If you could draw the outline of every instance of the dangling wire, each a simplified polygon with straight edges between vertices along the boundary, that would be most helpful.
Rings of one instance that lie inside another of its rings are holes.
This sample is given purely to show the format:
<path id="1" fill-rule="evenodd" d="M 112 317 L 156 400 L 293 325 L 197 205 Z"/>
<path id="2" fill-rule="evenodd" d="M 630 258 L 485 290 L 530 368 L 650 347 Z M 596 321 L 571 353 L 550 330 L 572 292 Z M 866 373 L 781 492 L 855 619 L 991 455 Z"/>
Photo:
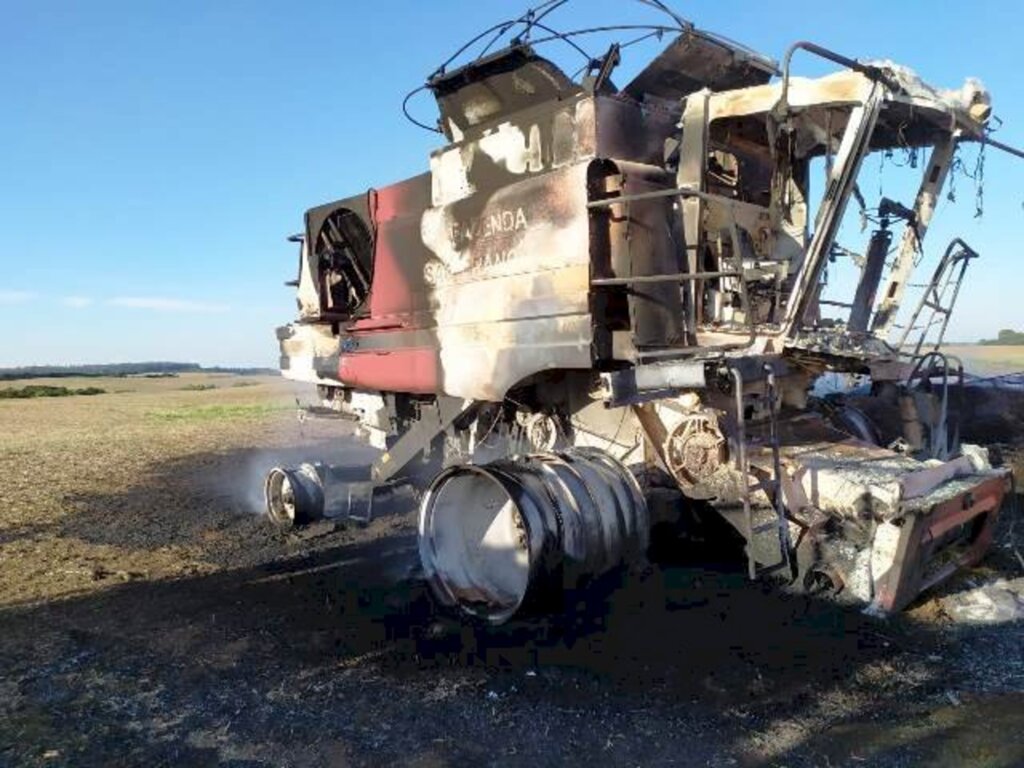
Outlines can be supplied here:
<path id="1" fill-rule="evenodd" d="M 606 32 L 640 30 L 647 34 L 621 45 L 619 49 L 636 44 L 652 37 L 661 38 L 664 32 L 683 32 L 694 29 L 694 25 L 671 10 L 663 0 L 635 0 L 641 4 L 654 8 L 672 19 L 673 26 L 650 24 L 600 26 L 563 32 L 543 23 L 546 18 L 569 3 L 571 0 L 545 0 L 530 8 L 518 18 L 510 19 L 494 24 L 472 38 L 458 49 L 433 71 L 426 85 L 419 87 L 408 93 L 402 103 L 402 114 L 413 124 L 422 129 L 435 133 L 444 133 L 439 127 L 430 125 L 413 117 L 409 110 L 409 104 L 413 97 L 430 88 L 430 83 L 445 74 L 450 66 L 474 46 L 486 40 L 481 52 L 472 60 L 478 60 L 487 55 L 498 42 L 521 27 L 510 40 L 511 45 L 529 44 L 535 46 L 557 40 L 573 48 L 587 63 L 582 72 L 596 60 L 572 38 Z M 546 36 L 535 39 L 530 38 L 534 29 L 545 32 Z"/>
<path id="2" fill-rule="evenodd" d="M 408 108 L 408 104 L 413 97 L 423 91 L 428 90 L 428 86 L 424 85 L 415 89 L 406 95 L 402 103 L 402 110 L 403 114 L 408 121 L 414 125 L 432 133 L 444 133 L 438 126 L 431 126 L 419 121 L 411 115 Z"/>
<path id="3" fill-rule="evenodd" d="M 693 27 L 692 23 L 681 17 L 673 11 L 661 0 L 639 0 L 642 4 L 650 6 L 660 10 L 670 17 L 679 25 L 680 29 L 684 30 Z"/>
<path id="4" fill-rule="evenodd" d="M 620 51 L 638 44 L 652 38 L 662 39 L 664 34 L 663 30 L 658 29 L 624 43 L 620 44 L 619 49 Z M 600 62 L 591 61 L 573 73 L 571 77 L 574 81 L 588 70 L 594 68 Z"/>
<path id="5" fill-rule="evenodd" d="M 548 37 L 538 39 L 533 42 L 534 46 L 555 40 L 560 40 L 568 45 L 589 61 L 595 58 L 571 39 L 579 34 L 575 32 L 563 33 L 552 28 L 534 21 L 532 25 L 550 34 Z"/>
<path id="6" fill-rule="evenodd" d="M 890 148 L 885 151 L 885 157 L 892 162 L 893 166 L 899 168 L 908 167 L 912 169 L 916 169 L 918 165 L 918 151 L 916 147 L 911 147 L 908 142 L 905 135 L 905 130 L 908 124 L 904 122 L 897 127 L 897 138 L 899 149 L 902 152 L 903 158 L 902 162 L 895 159 L 894 150 Z"/>
<path id="7" fill-rule="evenodd" d="M 538 14 L 535 11 L 540 10 L 545 6 L 540 6 L 529 14 L 530 17 L 522 34 L 517 37 L 527 42 L 529 39 L 529 35 L 533 26 L 537 26 L 543 19 L 570 1 L 568 0 L 550 0 L 544 5 L 551 5 Z"/>
<path id="8" fill-rule="evenodd" d="M 961 144 L 957 143 L 954 148 L 953 154 L 948 175 L 949 181 L 949 186 L 946 197 L 949 202 L 954 204 L 957 202 L 956 187 L 956 182 L 958 174 L 958 169 L 961 162 L 960 158 Z"/>
<path id="9" fill-rule="evenodd" d="M 477 58 L 483 58 L 499 40 L 503 38 L 512 28 L 521 24 L 526 24 L 526 29 L 518 36 L 528 38 L 530 27 L 533 23 L 541 21 L 551 13 L 571 0 L 549 0 L 531 8 L 518 19 L 509 21 L 501 27 L 478 55 Z"/>
<path id="10" fill-rule="evenodd" d="M 979 148 L 975 169 L 973 176 L 975 183 L 975 218 L 979 219 L 983 217 L 984 209 L 984 176 L 986 151 L 987 143 L 983 142 Z"/>
<path id="11" fill-rule="evenodd" d="M 958 144 L 955 150 L 949 173 L 950 178 L 947 199 L 954 204 L 957 200 L 956 191 L 956 182 L 958 175 L 973 181 L 975 188 L 975 218 L 982 218 L 984 213 L 984 183 L 985 161 L 987 142 L 980 142 L 974 164 L 973 170 L 968 170 L 961 153 L 962 145 Z"/>

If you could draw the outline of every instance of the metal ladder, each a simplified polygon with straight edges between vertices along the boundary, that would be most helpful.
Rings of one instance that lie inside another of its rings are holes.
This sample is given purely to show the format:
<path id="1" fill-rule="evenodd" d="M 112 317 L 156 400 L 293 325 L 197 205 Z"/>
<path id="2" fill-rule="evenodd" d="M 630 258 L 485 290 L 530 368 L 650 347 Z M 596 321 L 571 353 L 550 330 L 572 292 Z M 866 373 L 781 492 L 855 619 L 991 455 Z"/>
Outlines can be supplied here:
<path id="1" fill-rule="evenodd" d="M 960 238 L 955 238 L 949 244 L 918 304 L 905 327 L 896 347 L 903 354 L 915 359 L 919 358 L 923 347 L 936 351 L 940 348 L 967 269 L 971 260 L 980 256 Z M 912 352 L 903 352 L 911 333 L 919 329 L 921 333 Z M 927 322 L 922 325 L 917 323 L 925 309 L 930 310 Z M 938 337 L 931 341 L 930 337 L 934 326 L 939 326 Z"/>
<path id="2" fill-rule="evenodd" d="M 743 379 L 741 371 L 735 367 L 729 369 L 734 383 L 737 424 L 738 462 L 742 485 L 743 521 L 747 543 L 748 576 L 752 580 L 780 570 L 792 571 L 791 542 L 782 489 L 782 474 L 777 415 L 778 411 L 778 395 L 775 372 L 770 363 L 766 363 L 764 367 L 765 377 L 765 395 L 769 417 L 769 446 L 772 456 L 772 475 L 751 485 L 749 481 L 750 473 L 746 437 L 746 417 L 743 398 Z M 775 530 L 779 546 L 779 560 L 774 563 L 759 566 L 755 558 L 754 537 Z M 773 502 L 774 520 L 754 525 L 751 494 L 758 491 L 764 491 Z"/>

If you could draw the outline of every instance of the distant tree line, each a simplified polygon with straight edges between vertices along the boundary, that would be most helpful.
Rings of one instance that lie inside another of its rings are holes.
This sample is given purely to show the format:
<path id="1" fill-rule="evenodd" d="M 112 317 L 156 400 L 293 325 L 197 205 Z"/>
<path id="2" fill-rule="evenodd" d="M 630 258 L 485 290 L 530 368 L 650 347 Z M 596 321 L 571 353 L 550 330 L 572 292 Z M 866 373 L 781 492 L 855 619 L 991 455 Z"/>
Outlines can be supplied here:
<path id="1" fill-rule="evenodd" d="M 46 397 L 61 397 L 78 395 L 89 396 L 105 394 L 105 390 L 97 387 L 71 388 L 61 386 L 41 385 L 28 385 L 20 388 L 8 388 L 0 389 L 0 399 L 28 399 Z"/>
<path id="2" fill-rule="evenodd" d="M 1024 346 L 1024 332 L 1008 329 L 1004 329 L 999 331 L 996 339 L 986 340 L 982 340 L 979 344 L 987 346 Z"/>
<path id="3" fill-rule="evenodd" d="M 220 373 L 246 375 L 277 374 L 276 370 L 265 368 L 203 367 L 194 363 L 186 363 L 157 361 L 153 362 L 58 366 L 54 365 L 0 368 L 0 380 L 8 380 L 40 378 L 86 377 L 170 376 L 186 373 Z"/>

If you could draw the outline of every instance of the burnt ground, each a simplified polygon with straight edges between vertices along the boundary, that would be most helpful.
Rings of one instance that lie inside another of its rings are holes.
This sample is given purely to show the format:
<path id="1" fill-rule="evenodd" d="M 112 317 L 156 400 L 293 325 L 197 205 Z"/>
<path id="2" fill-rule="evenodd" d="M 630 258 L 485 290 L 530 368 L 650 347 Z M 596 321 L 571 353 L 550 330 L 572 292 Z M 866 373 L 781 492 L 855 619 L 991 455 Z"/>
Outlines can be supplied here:
<path id="1" fill-rule="evenodd" d="M 280 444 L 273 451 L 252 444 L 167 457 L 116 491 L 67 494 L 68 514 L 47 522 L 0 529 L 0 536 L 48 557 L 55 541 L 77 541 L 112 554 L 92 565 L 91 586 L 61 597 L 11 602 L 0 610 L 0 765 L 229 765 L 233 766 L 541 764 L 768 766 L 1024 766 L 1024 625 L 958 626 L 947 620 L 933 595 L 899 618 L 883 621 L 746 582 L 739 559 L 723 551 L 711 562 L 664 562 L 630 574 L 571 622 L 481 631 L 437 616 L 417 574 L 410 500 L 399 499 L 367 529 L 314 529 L 297 536 L 272 531 L 222 482 L 227 472 L 310 451 Z M 982 567 L 945 589 L 953 591 L 996 575 L 1020 576 L 1021 520 L 1005 514 L 997 547 Z M 168 576 L 157 566 L 174 546 L 203 554 Z M 329 451 L 364 467 L 366 456 L 335 441 Z M 131 569 L 118 568 L 118 552 L 131 552 Z"/>

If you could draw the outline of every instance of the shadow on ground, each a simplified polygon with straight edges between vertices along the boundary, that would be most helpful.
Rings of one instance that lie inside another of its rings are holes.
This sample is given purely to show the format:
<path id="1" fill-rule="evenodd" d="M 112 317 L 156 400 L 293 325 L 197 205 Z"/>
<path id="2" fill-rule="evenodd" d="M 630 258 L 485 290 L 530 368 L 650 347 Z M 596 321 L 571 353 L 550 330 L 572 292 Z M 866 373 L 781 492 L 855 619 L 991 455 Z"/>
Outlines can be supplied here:
<path id="1" fill-rule="evenodd" d="M 125 547 L 153 547 L 204 537 L 212 520 L 232 543 L 209 546 L 223 571 L 165 581 L 132 581 L 66 601 L 0 610 L 0 765 L 351 765 L 576 764 L 796 766 L 843 765 L 1024 765 L 1023 631 L 1018 626 L 948 631 L 906 620 L 882 622 L 836 607 L 769 592 L 745 581 L 737 559 L 681 564 L 670 559 L 605 587 L 574 621 L 486 630 L 464 626 L 437 614 L 416 573 L 415 541 L 408 518 L 395 508 L 367 530 L 333 533 L 305 541 L 288 540 L 222 499 L 219 508 L 203 481 L 251 456 L 194 456 L 116 497 L 79 499 L 80 508 L 62 534 Z M 149 540 L 131 530 L 151 519 L 166 522 Z M 158 499 L 146 519 L 146 500 Z"/>

